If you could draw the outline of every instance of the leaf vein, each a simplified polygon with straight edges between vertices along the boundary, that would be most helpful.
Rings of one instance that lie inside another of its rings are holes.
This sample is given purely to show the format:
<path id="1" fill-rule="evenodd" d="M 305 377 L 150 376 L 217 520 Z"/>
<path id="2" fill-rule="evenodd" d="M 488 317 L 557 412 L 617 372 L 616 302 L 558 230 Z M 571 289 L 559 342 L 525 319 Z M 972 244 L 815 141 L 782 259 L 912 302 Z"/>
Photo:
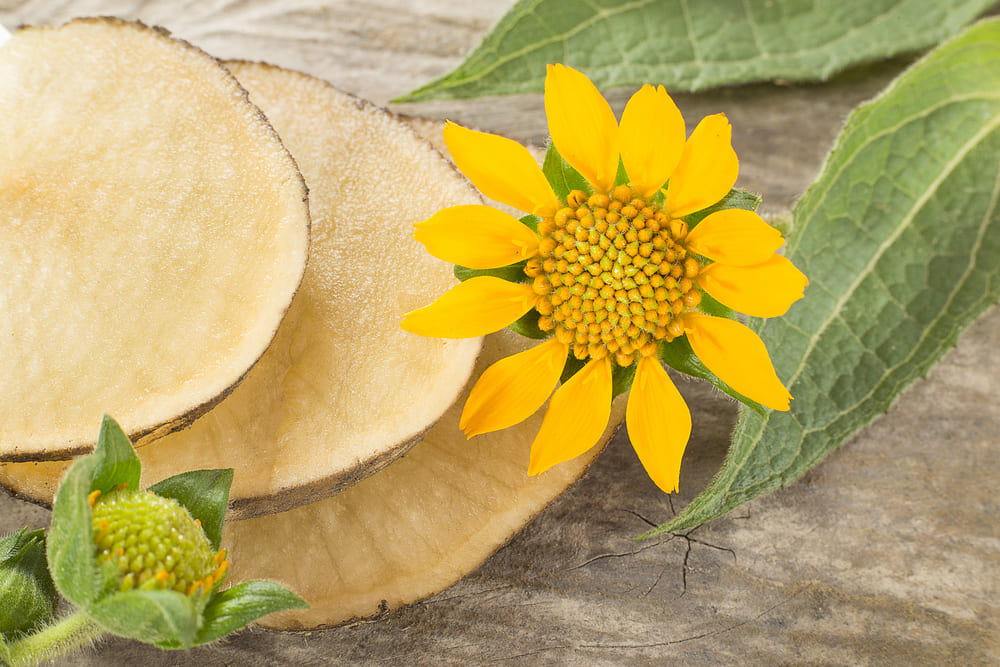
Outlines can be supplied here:
<path id="1" fill-rule="evenodd" d="M 978 265 L 983 241 L 986 235 L 986 230 L 991 226 L 991 219 L 997 210 L 998 200 L 1000 200 L 1000 173 L 998 173 L 991 196 L 991 200 L 982 221 L 978 227 L 977 237 L 970 253 L 973 259 L 968 265 L 960 278 L 950 292 L 940 312 L 944 313 L 949 310 L 957 295 L 961 293 L 966 281 Z M 909 361 L 919 352 L 922 345 L 927 340 L 935 327 L 931 326 L 925 328 L 906 358 L 894 365 L 888 368 L 886 375 L 908 365 Z M 841 417 L 846 417 L 866 401 L 873 398 L 876 391 L 885 388 L 878 385 L 844 411 Z M 802 437 L 802 441 L 809 434 L 826 429 L 827 425 L 806 429 Z M 935 354 L 929 357 L 934 359 L 947 342 L 948 336 L 944 336 L 935 350 Z M 893 386 L 893 391 L 887 392 L 891 397 L 908 379 L 904 377 Z M 965 314 L 976 309 L 983 299 L 979 299 L 961 314 Z M 988 289 L 983 298 L 989 298 Z"/>
<path id="2" fill-rule="evenodd" d="M 731 454 L 735 454 L 727 463 L 713 484 L 722 483 L 729 489 L 730 498 L 739 495 L 756 496 L 748 491 L 755 487 L 769 484 L 767 479 L 748 485 L 736 493 L 731 492 L 732 484 L 724 480 L 735 480 L 744 468 L 763 437 L 767 420 L 762 418 L 748 423 L 754 417 L 747 411 L 742 412 L 734 440 L 744 437 L 746 444 Z M 967 154 L 977 146 L 980 141 L 1000 126 L 999 115 L 963 145 L 931 185 L 922 201 L 915 203 L 903 220 L 908 226 L 923 205 Z M 864 401 L 858 401 L 835 419 L 820 426 L 806 426 L 794 412 L 788 413 L 788 417 L 798 425 L 802 431 L 795 445 L 795 456 L 789 460 L 794 461 L 801 455 L 807 435 L 822 431 L 829 433 L 837 429 L 840 424 L 848 424 L 854 417 Z M 865 426 L 890 404 L 898 391 L 913 379 L 904 375 L 900 375 L 890 386 L 882 382 L 865 395 L 867 400 L 873 398 L 880 389 L 885 398 L 870 410 L 870 414 L 857 428 Z M 1000 198 L 1000 175 L 998 175 L 990 205 L 979 229 L 975 250 L 980 250 L 988 226 Z M 680 518 L 690 517 L 703 507 L 724 505 L 727 501 L 723 493 L 713 497 L 701 496 L 691 503 Z M 885 377 L 892 375 L 919 351 L 922 343 L 934 332 L 934 327 L 927 327 L 918 342 L 904 361 L 891 367 Z M 974 259 L 949 295 L 945 305 L 951 304 L 961 291 L 965 280 L 978 262 L 978 251 Z M 945 335 L 929 359 L 935 359 L 953 336 Z M 975 311 L 990 296 L 986 294 L 966 309 L 966 313 Z M 821 449 L 808 461 L 809 467 L 827 454 L 828 450 Z M 838 315 L 841 302 L 824 324 L 824 330 Z M 790 464 L 776 471 L 779 477 L 792 468 Z M 803 360 L 815 349 L 814 342 L 819 334 L 810 337 L 813 344 L 809 353 L 803 355 Z M 902 224 L 892 238 L 897 238 L 901 232 Z M 797 379 L 804 365 L 795 373 Z M 885 243 L 876 257 L 884 252 Z M 856 284 L 847 293 L 853 292 Z M 804 380 L 813 380 L 807 375 Z"/>
<path id="3" fill-rule="evenodd" d="M 852 166 L 857 155 L 862 154 L 864 150 L 880 139 L 896 132 L 909 123 L 921 120 L 948 106 L 975 100 L 1000 100 L 1000 93 L 977 92 L 972 94 L 950 97 L 940 102 L 924 108 L 918 113 L 902 118 L 899 122 L 889 126 L 873 134 L 858 145 L 850 159 L 846 160 L 828 175 L 822 174 L 818 177 L 817 182 L 824 181 L 829 184 L 825 189 L 819 192 L 817 201 L 811 204 L 813 210 L 819 210 L 825 203 L 828 195 L 835 190 L 844 171 Z M 798 227 L 794 239 L 790 240 L 785 251 L 786 255 L 791 255 L 798 243 L 798 239 L 802 238 L 815 216 L 809 215 Z M 891 86 L 882 95 L 852 113 L 851 118 L 855 118 L 859 113 L 894 90 L 896 86 Z M 837 142 L 843 146 L 852 138 L 853 134 L 865 129 L 864 125 L 855 128 L 852 134 L 841 137 Z"/>
<path id="4" fill-rule="evenodd" d="M 927 190 L 914 203 L 900 221 L 895 230 L 883 242 L 835 304 L 830 314 L 812 337 L 798 367 L 788 382 L 789 386 L 793 384 L 806 366 L 805 361 L 834 317 L 854 294 L 861 283 L 873 270 L 877 263 L 892 244 L 911 225 L 917 214 L 925 206 L 941 185 L 966 156 L 987 136 L 1000 125 L 1000 116 L 996 116 L 957 150 L 955 155 L 946 163 L 940 173 L 928 186 Z"/>

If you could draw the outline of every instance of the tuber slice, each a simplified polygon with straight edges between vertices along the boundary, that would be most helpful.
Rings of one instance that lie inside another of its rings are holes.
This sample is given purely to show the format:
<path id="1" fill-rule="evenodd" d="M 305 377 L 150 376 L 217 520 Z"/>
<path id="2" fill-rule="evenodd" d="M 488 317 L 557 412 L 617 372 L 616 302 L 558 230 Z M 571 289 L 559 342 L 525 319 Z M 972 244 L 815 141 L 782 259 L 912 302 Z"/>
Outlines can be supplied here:
<path id="1" fill-rule="evenodd" d="M 597 447 L 536 477 L 527 477 L 530 444 L 541 423 L 543 410 L 516 426 L 467 440 L 457 425 L 467 392 L 406 456 L 339 495 L 287 512 L 226 524 L 222 542 L 232 556 L 229 583 L 258 578 L 280 581 L 308 601 L 311 609 L 270 615 L 261 622 L 268 627 L 290 630 L 329 626 L 373 615 L 424 599 L 452 585 L 477 567 L 583 474 L 625 416 L 625 395 L 614 400 L 610 422 Z M 488 336 L 475 373 L 476 377 L 492 362 L 537 343 L 505 331 Z"/>
<path id="2" fill-rule="evenodd" d="M 413 225 L 449 205 L 480 202 L 477 194 L 439 152 L 388 113 L 309 76 L 262 64 L 230 63 L 230 67 L 270 119 L 297 160 L 309 186 L 313 218 L 311 255 L 303 282 L 270 349 L 233 393 L 189 428 L 140 449 L 146 485 L 188 469 L 235 467 L 230 513 L 234 519 L 281 511 L 331 495 L 382 468 L 416 442 L 455 400 L 472 371 L 482 340 L 446 340 L 421 337 L 400 330 L 403 313 L 428 303 L 456 282 L 451 267 L 433 258 L 412 238 Z M 0 483 L 22 497 L 49 503 L 65 465 L 43 463 L 0 465 Z"/>
<path id="3" fill-rule="evenodd" d="M 216 59 L 158 29 L 114 19 L 81 19 L 60 27 L 22 28 L 0 50 L 0 335 L 0 461 L 64 459 L 93 449 L 102 413 L 112 413 L 133 439 L 150 440 L 190 423 L 232 390 L 271 342 L 303 275 L 310 241 L 306 189 L 294 162 L 260 111 L 248 102 L 246 92 Z"/>

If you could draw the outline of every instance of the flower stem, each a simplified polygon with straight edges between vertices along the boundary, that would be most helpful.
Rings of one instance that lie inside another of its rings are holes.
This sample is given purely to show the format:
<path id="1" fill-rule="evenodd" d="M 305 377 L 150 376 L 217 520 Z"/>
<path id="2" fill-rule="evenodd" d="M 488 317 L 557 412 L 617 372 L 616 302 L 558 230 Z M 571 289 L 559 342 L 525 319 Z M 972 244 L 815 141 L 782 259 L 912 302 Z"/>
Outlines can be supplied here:
<path id="1" fill-rule="evenodd" d="M 56 622 L 35 633 L 8 643 L 9 659 L 10 667 L 19 667 L 38 664 L 43 661 L 68 653 L 91 643 L 105 633 L 104 629 L 82 611 L 77 611 L 60 619 Z"/>

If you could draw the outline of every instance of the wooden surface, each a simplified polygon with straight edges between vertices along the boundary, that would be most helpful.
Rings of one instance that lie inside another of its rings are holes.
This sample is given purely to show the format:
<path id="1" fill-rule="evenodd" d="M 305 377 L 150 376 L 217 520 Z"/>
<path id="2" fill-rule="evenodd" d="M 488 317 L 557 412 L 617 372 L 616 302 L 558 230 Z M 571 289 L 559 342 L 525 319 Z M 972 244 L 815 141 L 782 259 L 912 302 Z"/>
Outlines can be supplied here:
<path id="1" fill-rule="evenodd" d="M 689 664 L 995 664 L 1000 662 L 1000 504 L 993 489 L 1000 478 L 1000 352 L 1000 312 L 995 307 L 963 335 L 956 350 L 898 400 L 893 409 L 794 485 L 691 532 L 636 543 L 634 536 L 674 515 L 707 484 L 722 461 L 736 408 L 700 382 L 679 385 L 692 408 L 695 431 L 685 458 L 679 495 L 667 498 L 650 483 L 621 431 L 585 478 L 466 580 L 424 603 L 369 621 L 308 633 L 280 633 L 251 628 L 212 647 L 168 654 L 129 641 L 114 640 L 59 664 L 240 665 L 359 663 L 641 664 L 683 660 Z M 0 1 L 0 23 L 55 23 L 78 15 L 112 14 L 159 24 L 219 57 L 264 60 L 308 72 L 381 104 L 453 68 L 507 8 L 508 2 L 315 0 Z M 711 112 L 726 111 L 734 126 L 734 144 L 741 159 L 740 186 L 763 193 L 765 213 L 781 214 L 813 179 L 849 109 L 878 92 L 906 63 L 898 62 L 849 72 L 828 83 L 811 86 L 755 85 L 674 98 L 690 123 Z M 535 144 L 545 140 L 541 96 L 396 106 L 398 112 L 455 120 Z M 47 525 L 47 511 L 0 495 L 0 531 Z M 619 113 L 630 90 L 610 96 Z"/>

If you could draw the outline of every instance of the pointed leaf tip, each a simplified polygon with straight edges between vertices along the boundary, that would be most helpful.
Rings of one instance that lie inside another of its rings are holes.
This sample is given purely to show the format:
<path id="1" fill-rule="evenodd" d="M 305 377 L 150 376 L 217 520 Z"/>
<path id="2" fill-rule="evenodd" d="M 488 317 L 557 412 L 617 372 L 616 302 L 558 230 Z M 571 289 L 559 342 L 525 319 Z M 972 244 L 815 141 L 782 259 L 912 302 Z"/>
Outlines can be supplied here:
<path id="1" fill-rule="evenodd" d="M 104 415 L 101 425 L 97 444 L 93 456 L 97 462 L 97 466 L 91 488 L 106 493 L 123 484 L 132 489 L 138 489 L 141 475 L 141 463 L 130 440 L 121 427 L 110 415 Z"/>
<path id="2" fill-rule="evenodd" d="M 199 645 L 215 641 L 233 632 L 266 615 L 282 611 L 309 607 L 305 600 L 278 584 L 265 581 L 252 581 L 236 585 L 213 596 L 206 607 L 203 616 L 203 623 L 193 644 Z"/>

